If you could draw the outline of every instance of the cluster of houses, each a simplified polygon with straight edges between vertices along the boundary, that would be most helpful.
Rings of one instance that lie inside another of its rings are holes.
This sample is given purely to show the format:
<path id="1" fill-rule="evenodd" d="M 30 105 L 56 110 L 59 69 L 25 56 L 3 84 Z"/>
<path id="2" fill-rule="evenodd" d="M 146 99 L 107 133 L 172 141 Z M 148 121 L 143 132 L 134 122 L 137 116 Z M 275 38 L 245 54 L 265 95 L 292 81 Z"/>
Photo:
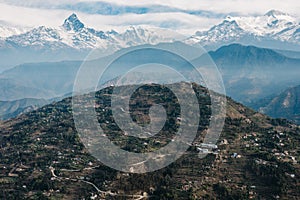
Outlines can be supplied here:
<path id="1" fill-rule="evenodd" d="M 218 154 L 219 150 L 217 145 L 215 144 L 202 143 L 199 145 L 195 145 L 197 148 L 197 152 L 198 150 L 199 154 Z"/>

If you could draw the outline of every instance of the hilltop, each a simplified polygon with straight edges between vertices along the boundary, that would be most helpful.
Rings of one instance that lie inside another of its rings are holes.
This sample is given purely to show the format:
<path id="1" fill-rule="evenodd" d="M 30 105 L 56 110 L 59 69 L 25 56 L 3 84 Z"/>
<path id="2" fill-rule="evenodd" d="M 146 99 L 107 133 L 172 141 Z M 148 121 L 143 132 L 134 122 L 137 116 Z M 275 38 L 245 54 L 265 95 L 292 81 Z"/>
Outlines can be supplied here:
<path id="1" fill-rule="evenodd" d="M 91 156 L 81 142 L 75 128 L 72 115 L 71 98 L 67 98 L 62 101 L 45 106 L 39 109 L 7 121 L 1 122 L 0 136 L 1 146 L 0 155 L 1 159 L 0 166 L 0 199 L 11 199 L 19 198 L 36 199 L 80 199 L 84 198 L 101 199 L 141 199 L 145 198 L 154 199 L 286 199 L 295 199 L 300 195 L 299 188 L 300 167 L 299 163 L 300 133 L 299 127 L 284 120 L 277 120 L 258 113 L 232 100 L 227 97 L 227 113 L 224 128 L 219 141 L 217 150 L 203 159 L 199 158 L 196 146 L 192 145 L 184 156 L 169 166 L 154 172 L 143 174 L 122 173 L 105 166 Z M 159 142 L 153 142 L 159 138 L 150 138 L 147 142 L 124 136 L 112 118 L 110 102 L 113 87 L 108 87 L 96 93 L 97 101 L 96 109 L 100 126 L 107 130 L 108 137 L 122 148 L 132 152 L 150 151 L 154 148 L 158 148 L 170 139 L 178 127 L 178 111 L 170 112 Z M 193 88 L 198 98 L 201 117 L 198 129 L 198 135 L 194 143 L 200 142 L 209 122 L 211 111 L 211 101 L 206 89 L 194 84 Z M 147 123 L 147 107 L 150 102 L 142 98 L 138 98 L 130 103 L 132 115 L 135 120 Z M 163 86 L 147 85 L 137 91 L 136 97 L 141 97 L 146 93 L 167 92 L 167 97 L 171 97 Z M 175 107 L 178 103 L 175 98 L 171 98 L 165 102 Z M 157 96 L 160 101 L 165 100 L 163 95 Z"/>

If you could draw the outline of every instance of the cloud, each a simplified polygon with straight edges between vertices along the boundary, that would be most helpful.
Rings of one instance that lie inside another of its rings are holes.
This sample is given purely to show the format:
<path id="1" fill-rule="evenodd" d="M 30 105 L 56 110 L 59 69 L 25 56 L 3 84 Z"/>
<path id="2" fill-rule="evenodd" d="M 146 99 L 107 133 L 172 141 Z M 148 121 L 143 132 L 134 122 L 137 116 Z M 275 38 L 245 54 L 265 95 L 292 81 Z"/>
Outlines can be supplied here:
<path id="1" fill-rule="evenodd" d="M 120 16 L 90 15 L 82 14 L 84 21 L 88 24 L 93 24 L 94 27 L 101 28 L 101 24 L 105 23 L 108 25 L 116 28 L 121 26 L 140 25 L 148 25 L 165 28 L 171 29 L 179 32 L 185 34 L 193 32 L 197 30 L 201 30 L 206 29 L 218 22 L 221 20 L 217 18 L 208 18 L 195 16 L 184 13 L 150 13 L 148 14 L 125 14 Z"/>
<path id="2" fill-rule="evenodd" d="M 248 15 L 263 14 L 270 10 L 275 9 L 295 15 L 299 17 L 299 13 L 300 5 L 298 0 L 284 0 L 286 1 L 278 0 L 266 1 L 260 0 L 190 0 L 186 1 L 180 0 L 107 0 L 51 0 L 28 0 L 24 1 L 14 0 L 0 0 L 0 2 L 12 5 L 28 7 L 54 9 L 71 9 L 92 14 L 102 14 L 107 15 L 131 13 L 136 13 L 134 14 L 142 13 L 142 14 L 150 12 L 183 12 L 191 14 L 201 14 L 201 13 L 214 15 L 215 14 L 227 14 L 234 13 L 240 15 Z"/>
<path id="3" fill-rule="evenodd" d="M 0 3 L 0 20 L 8 22 L 16 25 L 32 27 L 33 26 L 38 26 L 42 25 L 51 26 L 56 26 L 61 23 L 62 23 L 62 19 L 66 18 L 70 13 L 70 11 L 60 10 L 49 10 L 45 9 L 29 8 L 10 5 Z"/>
<path id="4" fill-rule="evenodd" d="M 89 14 L 80 12 L 76 12 L 79 17 L 87 26 L 96 28 L 102 30 L 114 29 L 119 30 L 126 26 L 135 25 L 147 25 L 159 27 L 172 29 L 184 34 L 194 32 L 197 30 L 208 28 L 220 20 L 217 18 L 210 18 L 192 15 L 190 14 L 179 12 L 152 13 L 138 14 L 133 13 L 118 15 L 109 15 Z M 22 7 L 16 6 L 14 5 L 0 4 L 0 19 L 8 22 L 14 24 L 33 27 L 43 25 L 52 27 L 56 27 L 62 24 L 65 18 L 67 18 L 73 11 L 58 9 L 46 9 Z"/>
<path id="5" fill-rule="evenodd" d="M 123 5 L 116 2 L 114 3 L 102 1 L 74 1 L 70 2 L 66 0 L 62 1 L 58 4 L 57 2 L 39 1 L 31 1 L 33 0 L 25 1 L 14 1 L 0 0 L 0 2 L 5 3 L 9 5 L 32 8 L 51 9 L 58 9 L 74 11 L 78 12 L 82 12 L 90 14 L 115 15 L 120 15 L 129 13 L 136 14 L 157 13 L 176 12 L 180 12 L 195 15 L 210 17 L 216 16 L 214 13 L 203 10 L 188 10 L 177 8 L 171 6 L 165 5 Z"/>
<path id="6" fill-rule="evenodd" d="M 255 14 L 263 14 L 270 10 L 275 9 L 279 10 L 299 16 L 300 5 L 298 0 L 284 0 L 286 1 L 279 0 L 275 0 L 269 1 L 265 0 L 221 0 L 223 1 L 217 0 L 190 0 L 186 1 L 180 0 L 151 0 L 151 5 L 158 5 L 167 6 L 180 9 L 189 10 L 204 10 L 219 13 L 237 13 L 242 15 Z M 103 1 L 114 3 L 121 5 L 129 5 L 133 6 L 142 5 L 149 5 L 149 0 L 135 0 L 131 1 L 125 0 L 105 0 Z M 80 0 L 84 2 L 86 0 Z M 92 0 L 90 1 L 96 1 Z"/>

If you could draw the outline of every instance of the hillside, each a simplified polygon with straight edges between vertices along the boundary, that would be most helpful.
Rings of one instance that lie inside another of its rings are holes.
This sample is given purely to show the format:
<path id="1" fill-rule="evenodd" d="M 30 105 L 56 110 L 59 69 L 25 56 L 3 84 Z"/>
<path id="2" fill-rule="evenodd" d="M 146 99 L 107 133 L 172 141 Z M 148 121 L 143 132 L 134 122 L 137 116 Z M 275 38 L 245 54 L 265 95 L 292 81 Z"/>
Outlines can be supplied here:
<path id="1" fill-rule="evenodd" d="M 285 118 L 294 121 L 294 122 L 299 124 L 300 122 L 300 90 L 300 86 L 296 86 L 288 89 L 281 93 L 277 95 L 274 95 L 268 98 L 265 98 L 259 101 L 253 103 L 251 106 L 255 109 L 270 116 L 278 118 Z"/>
<path id="2" fill-rule="evenodd" d="M 79 68 L 82 62 L 78 61 L 63 61 L 61 62 L 33 63 L 23 64 L 15 67 L 0 74 L 0 82 L 2 83 L 0 86 L 0 99 L 4 101 L 11 101 L 20 99 L 25 98 L 42 98 L 49 99 L 61 96 L 72 91 L 73 83 L 75 79 L 77 71 Z"/>
<path id="3" fill-rule="evenodd" d="M 51 102 L 44 99 L 19 99 L 21 100 L 9 101 L 0 101 L 0 118 L 1 120 L 5 120 L 11 118 L 13 118 L 19 115 L 33 110 L 43 106 L 50 103 Z"/>
<path id="4" fill-rule="evenodd" d="M 300 59 L 286 57 L 282 54 L 275 51 L 275 50 L 253 46 L 246 46 L 239 44 L 231 44 L 229 45 L 223 46 L 215 51 L 210 51 L 209 54 L 219 69 L 222 75 L 227 94 L 234 99 L 247 105 L 251 102 L 281 91 L 286 88 L 294 86 L 299 84 L 300 68 L 299 69 Z M 196 63 L 201 63 L 202 56 L 195 60 Z"/>
<path id="5" fill-rule="evenodd" d="M 239 104 L 228 98 L 225 125 L 218 146 L 218 150 L 203 159 L 199 159 L 197 150 L 195 146 L 191 146 L 185 155 L 169 166 L 154 172 L 143 174 L 132 174 L 119 172 L 105 166 L 91 156 L 81 143 L 74 126 L 71 109 L 71 98 L 66 98 L 60 102 L 48 105 L 14 119 L 6 121 L 0 123 L 0 139 L 1 143 L 0 158 L 0 199 L 89 199 L 224 199 L 296 199 L 300 194 L 299 188 L 300 180 L 299 150 L 300 146 L 300 128 L 284 120 L 275 120 L 258 113 Z M 177 112 L 171 109 L 166 123 L 160 137 L 150 138 L 145 146 L 145 141 L 125 136 L 112 119 L 110 100 L 113 88 L 109 87 L 96 93 L 98 121 L 110 139 L 126 150 L 140 152 L 158 148 L 170 139 L 178 127 Z M 210 100 L 207 89 L 196 85 L 192 85 L 198 97 L 201 118 L 195 143 L 201 142 L 210 118 Z M 147 123 L 147 110 L 150 102 L 142 98 L 131 102 L 131 114 L 136 121 Z M 153 85 L 147 85 L 138 90 L 135 97 L 143 97 L 143 94 L 152 94 L 158 91 L 167 92 L 164 87 Z M 163 105 L 177 106 L 176 98 L 170 101 L 166 101 Z M 157 96 L 159 101 L 166 100 L 161 96 Z"/>

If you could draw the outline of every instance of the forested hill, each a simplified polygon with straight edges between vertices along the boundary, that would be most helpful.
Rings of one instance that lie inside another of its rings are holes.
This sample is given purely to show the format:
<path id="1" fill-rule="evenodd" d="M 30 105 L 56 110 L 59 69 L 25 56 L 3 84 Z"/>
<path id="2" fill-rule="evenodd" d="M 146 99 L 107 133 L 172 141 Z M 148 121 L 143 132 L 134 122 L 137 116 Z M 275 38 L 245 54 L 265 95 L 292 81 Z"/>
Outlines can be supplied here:
<path id="1" fill-rule="evenodd" d="M 284 120 L 276 120 L 255 112 L 228 98 L 225 124 L 217 149 L 203 159 L 199 158 L 197 148 L 192 145 L 185 155 L 167 167 L 154 172 L 143 174 L 131 174 L 119 172 L 103 165 L 89 154 L 81 142 L 75 129 L 72 115 L 71 98 L 67 98 L 59 102 L 48 105 L 14 119 L 0 123 L 0 137 L 1 144 L 0 155 L 0 199 L 133 199 L 280 199 L 297 199 L 300 195 L 299 187 L 300 167 L 299 163 L 300 157 L 300 128 Z M 170 140 L 178 125 L 177 114 L 169 116 L 162 134 L 160 140 L 151 138 L 147 141 L 140 142 L 136 139 L 124 136 L 112 118 L 110 108 L 110 99 L 113 87 L 109 87 L 96 93 L 98 118 L 100 124 L 107 133 L 108 137 L 122 148 L 131 151 L 150 151 L 163 145 Z M 210 100 L 207 90 L 197 85 L 192 85 L 198 97 L 201 115 L 196 142 L 200 141 L 206 130 L 210 117 Z M 139 103 L 131 102 L 133 116 L 142 116 L 138 109 L 145 110 L 150 103 L 142 99 Z M 161 86 L 153 85 L 148 85 L 137 91 L 141 93 L 135 97 L 142 97 L 143 92 L 152 93 L 159 91 L 170 92 Z M 174 106 L 178 103 L 175 98 L 166 102 Z M 159 100 L 164 100 L 162 96 L 157 96 Z M 147 120 L 147 117 L 134 120 Z"/>

